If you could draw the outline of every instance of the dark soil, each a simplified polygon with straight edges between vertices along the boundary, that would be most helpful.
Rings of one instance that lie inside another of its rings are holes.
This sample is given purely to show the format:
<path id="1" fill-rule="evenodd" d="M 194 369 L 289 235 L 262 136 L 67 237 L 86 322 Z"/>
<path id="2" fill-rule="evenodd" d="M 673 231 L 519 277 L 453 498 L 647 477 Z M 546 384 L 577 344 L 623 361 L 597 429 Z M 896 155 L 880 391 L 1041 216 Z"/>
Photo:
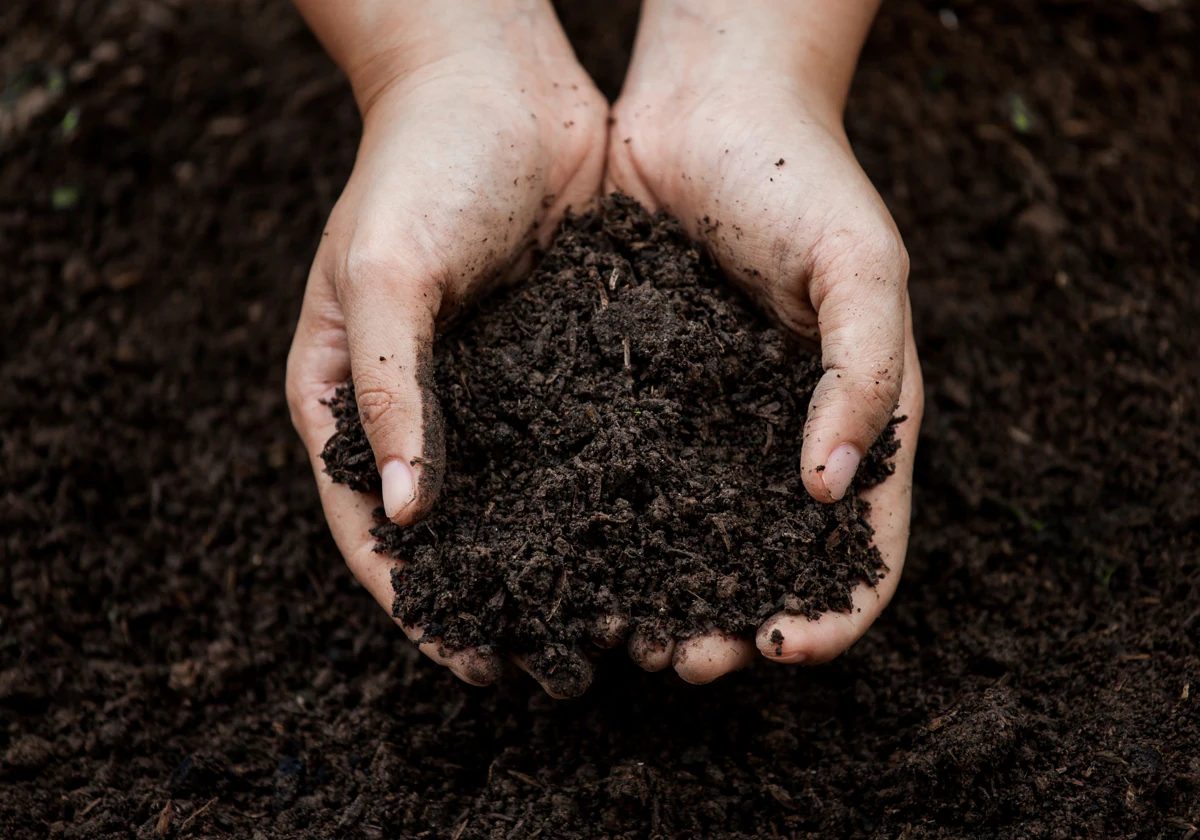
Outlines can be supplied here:
<path id="1" fill-rule="evenodd" d="M 377 511 L 376 548 L 408 563 L 392 576 L 397 592 L 394 615 L 454 649 L 472 646 L 529 656 L 540 672 L 571 671 L 583 690 L 590 670 L 578 649 L 604 616 L 618 617 L 652 639 L 687 638 L 714 631 L 751 635 L 766 618 L 781 610 L 814 618 L 829 610 L 851 610 L 850 594 L 859 581 L 875 584 L 885 569 L 856 489 L 875 485 L 893 472 L 888 458 L 898 449 L 893 424 L 867 454 L 850 492 L 836 505 L 819 504 L 804 489 L 798 468 L 806 408 L 822 372 L 819 358 L 790 345 L 691 243 L 676 222 L 649 214 L 629 198 L 612 195 L 595 212 L 565 222 L 531 278 L 493 298 L 462 327 L 439 339 L 435 349 L 435 381 L 445 418 L 446 482 L 434 513 L 415 527 L 400 529 Z M 350 386 L 341 390 L 332 406 L 339 425 L 323 454 L 328 474 L 355 489 L 379 491 L 381 484 Z"/>
<path id="2" fill-rule="evenodd" d="M 912 543 L 898 594 L 873 629 L 846 656 L 817 669 L 761 665 L 702 688 L 636 669 L 621 652 L 601 658 L 594 686 L 577 702 L 557 703 L 525 676 L 474 691 L 419 656 L 345 569 L 321 520 L 311 473 L 287 420 L 282 373 L 305 276 L 325 218 L 352 164 L 358 127 L 347 88 L 285 3 L 226 3 L 10 0 L 0 14 L 0 835 L 10 837 L 565 838 L 1186 838 L 1200 821 L 1200 209 L 1200 96 L 1194 3 L 1157 13 L 1123 0 L 887 2 L 867 46 L 847 117 L 855 149 L 897 218 L 913 260 L 911 296 L 929 397 L 917 461 Z M 568 3 L 600 45 L 627 40 L 604 30 L 611 3 Z"/>

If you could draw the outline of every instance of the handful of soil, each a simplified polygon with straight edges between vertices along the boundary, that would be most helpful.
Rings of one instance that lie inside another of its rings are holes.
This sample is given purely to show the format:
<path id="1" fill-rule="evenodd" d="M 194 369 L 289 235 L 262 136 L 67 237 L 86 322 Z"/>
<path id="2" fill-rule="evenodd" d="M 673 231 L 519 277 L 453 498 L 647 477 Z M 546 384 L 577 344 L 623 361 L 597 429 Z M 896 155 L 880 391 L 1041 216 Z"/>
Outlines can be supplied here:
<path id="1" fill-rule="evenodd" d="M 444 413 L 447 459 L 444 488 L 430 517 L 404 530 L 377 514 L 377 550 L 407 561 L 395 577 L 394 615 L 454 649 L 473 646 L 526 656 L 545 672 L 588 670 L 577 649 L 602 616 L 615 616 L 655 638 L 686 638 L 716 630 L 752 634 L 763 620 L 781 610 L 813 618 L 826 611 L 851 609 L 851 590 L 860 580 L 874 585 L 886 571 L 857 492 L 888 477 L 898 445 L 891 424 L 862 462 L 850 492 L 837 504 L 820 505 L 802 487 L 799 464 L 806 407 L 822 371 L 818 360 L 765 321 L 670 218 L 651 215 L 628 197 L 611 196 L 594 212 L 566 220 L 529 280 L 488 300 L 474 317 L 440 339 L 435 348 L 435 380 Z M 324 451 L 327 473 L 357 489 L 378 491 L 380 480 L 357 411 L 352 385 L 332 402 L 339 429 Z"/>

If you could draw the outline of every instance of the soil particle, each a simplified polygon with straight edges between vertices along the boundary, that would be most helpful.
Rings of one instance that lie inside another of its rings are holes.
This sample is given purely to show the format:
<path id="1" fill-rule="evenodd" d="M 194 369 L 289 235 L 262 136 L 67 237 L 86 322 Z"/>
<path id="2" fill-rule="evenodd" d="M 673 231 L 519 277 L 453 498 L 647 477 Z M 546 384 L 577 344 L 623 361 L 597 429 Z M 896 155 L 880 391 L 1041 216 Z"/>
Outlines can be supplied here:
<path id="1" fill-rule="evenodd" d="M 769 641 L 771 645 L 775 646 L 775 656 L 782 656 L 782 645 L 785 640 L 783 633 L 777 628 L 773 629 L 769 637 Z"/>
<path id="2" fill-rule="evenodd" d="M 821 373 L 820 361 L 763 320 L 669 218 L 651 215 L 626 196 L 609 196 L 597 210 L 565 222 L 530 279 L 485 303 L 469 321 L 437 341 L 432 367 L 433 389 L 444 403 L 448 482 L 437 508 L 417 526 L 403 530 L 379 516 L 377 549 L 407 561 L 395 574 L 395 617 L 439 637 L 451 648 L 485 645 L 527 657 L 531 667 L 560 681 L 555 694 L 587 686 L 592 669 L 576 650 L 603 615 L 621 615 L 627 631 L 639 630 L 652 639 L 685 638 L 716 631 L 751 634 L 764 619 L 781 610 L 814 618 L 827 610 L 849 611 L 851 590 L 861 581 L 872 585 L 886 572 L 856 491 L 888 477 L 897 444 L 892 423 L 864 459 L 852 491 L 834 505 L 816 503 L 801 484 L 798 467 L 805 411 Z M 379 484 L 349 385 L 332 402 L 339 429 L 324 450 L 327 473 L 360 490 Z M 776 443 L 764 453 L 768 431 Z"/>

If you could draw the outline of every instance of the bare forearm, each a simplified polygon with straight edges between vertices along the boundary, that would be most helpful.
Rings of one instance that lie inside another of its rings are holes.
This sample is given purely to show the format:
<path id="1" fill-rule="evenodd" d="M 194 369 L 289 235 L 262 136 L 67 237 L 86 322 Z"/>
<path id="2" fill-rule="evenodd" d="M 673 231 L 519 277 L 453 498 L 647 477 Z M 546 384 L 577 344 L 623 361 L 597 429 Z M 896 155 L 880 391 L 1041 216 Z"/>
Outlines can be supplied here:
<path id="1" fill-rule="evenodd" d="M 649 49 L 672 49 L 696 59 L 735 62 L 744 67 L 748 59 L 772 69 L 786 64 L 837 111 L 843 109 L 862 46 L 882 0 L 756 0 L 750 4 L 740 0 L 645 0 L 638 38 Z"/>
<path id="2" fill-rule="evenodd" d="M 350 79 L 361 108 L 397 75 L 454 56 L 466 56 L 472 51 L 536 52 L 545 45 L 562 38 L 549 0 L 294 0 L 294 3 L 328 53 Z"/>

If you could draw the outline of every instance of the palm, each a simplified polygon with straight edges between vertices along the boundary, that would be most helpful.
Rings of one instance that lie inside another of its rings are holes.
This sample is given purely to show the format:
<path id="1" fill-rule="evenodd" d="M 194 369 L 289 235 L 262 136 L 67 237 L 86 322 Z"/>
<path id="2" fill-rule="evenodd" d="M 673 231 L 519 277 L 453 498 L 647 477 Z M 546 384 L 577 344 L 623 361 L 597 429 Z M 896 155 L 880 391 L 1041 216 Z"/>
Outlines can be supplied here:
<path id="1" fill-rule="evenodd" d="M 853 428 L 857 417 L 839 404 L 863 397 L 887 406 L 879 416 L 890 417 L 892 408 L 909 419 L 898 430 L 902 445 L 895 477 L 866 493 L 877 543 L 891 572 L 877 588 L 858 587 L 852 614 L 829 614 L 814 622 L 779 615 L 761 627 L 757 647 L 776 661 L 818 663 L 836 656 L 860 636 L 888 602 L 898 583 L 907 545 L 912 467 L 924 398 L 904 288 L 908 260 L 887 209 L 856 162 L 840 126 L 812 116 L 795 90 L 754 77 L 740 83 L 727 77 L 709 86 L 692 78 L 673 87 L 634 77 L 615 107 L 606 185 L 675 215 L 768 314 L 810 344 L 823 346 L 827 374 L 815 394 L 805 437 L 804 478 L 814 497 L 829 500 L 821 476 L 833 442 L 853 436 L 872 441 L 879 428 Z M 671 662 L 687 678 L 702 683 L 746 662 L 755 654 L 748 641 L 711 637 L 658 651 L 652 668 Z M 871 346 L 874 334 L 903 335 L 903 347 Z M 776 628 L 786 639 L 782 647 L 765 641 Z M 851 375 L 873 353 L 868 376 Z"/>
<path id="2" fill-rule="evenodd" d="M 450 65 L 429 66 L 405 77 L 371 105 L 353 173 L 328 222 L 314 262 L 289 362 L 288 388 L 293 417 L 309 451 L 329 526 L 352 572 L 390 614 L 393 600 L 392 575 L 395 561 L 374 552 L 372 510 L 382 501 L 390 518 L 407 525 L 426 514 L 437 497 L 444 460 L 439 409 L 428 376 L 435 325 L 486 284 L 517 275 L 537 242 L 545 242 L 568 206 L 580 209 L 594 199 L 601 182 L 606 104 L 571 58 L 547 73 L 508 68 L 496 60 L 477 70 L 478 52 Z M 335 483 L 324 473 L 321 451 L 336 429 L 323 402 L 351 376 L 355 383 L 359 410 L 382 476 L 382 499 L 363 496 Z M 496 658 L 446 650 L 436 641 L 421 643 L 422 650 L 472 683 L 487 683 L 496 678 Z M 552 84 L 550 78 L 579 79 L 566 87 Z M 425 635 L 419 628 L 405 627 L 414 640 Z M 408 475 L 389 483 L 397 467 Z"/>

